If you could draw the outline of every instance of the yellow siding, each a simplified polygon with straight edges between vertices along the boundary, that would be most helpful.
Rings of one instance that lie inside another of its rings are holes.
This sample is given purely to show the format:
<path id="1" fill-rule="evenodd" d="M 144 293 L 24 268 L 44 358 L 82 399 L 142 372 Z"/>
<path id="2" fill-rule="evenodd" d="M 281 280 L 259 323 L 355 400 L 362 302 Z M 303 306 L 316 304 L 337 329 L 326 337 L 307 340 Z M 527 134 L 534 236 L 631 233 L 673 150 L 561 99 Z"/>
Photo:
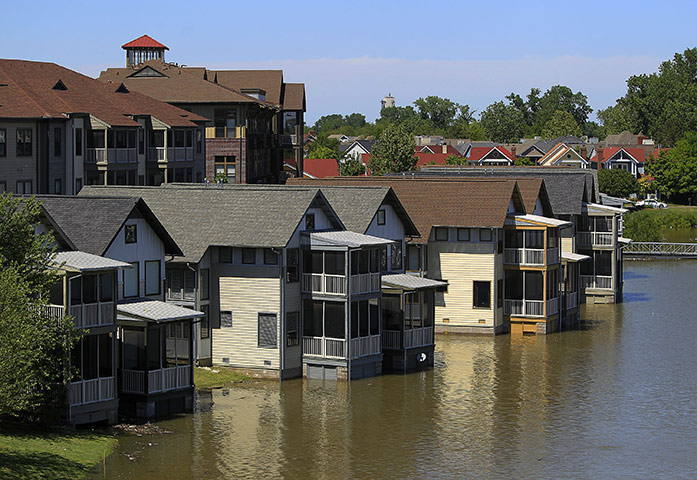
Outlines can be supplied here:
<path id="1" fill-rule="evenodd" d="M 573 250 L 573 240 L 572 238 L 568 238 L 562 237 L 561 240 L 562 253 L 575 253 Z"/>
<path id="2" fill-rule="evenodd" d="M 232 328 L 213 329 L 213 363 L 223 364 L 222 357 L 230 357 L 229 366 L 275 369 L 279 369 L 279 349 L 281 340 L 280 335 L 280 323 L 281 319 L 279 310 L 280 296 L 279 279 L 273 277 L 267 278 L 248 276 L 220 277 L 220 311 L 232 311 Z M 276 313 L 278 329 L 278 348 L 258 348 L 258 313 Z M 272 365 L 264 365 L 264 360 L 270 361 Z"/>
<path id="3" fill-rule="evenodd" d="M 436 323 L 448 325 L 486 326 L 493 327 L 496 308 L 496 267 L 495 256 L 490 245 L 487 253 L 475 253 L 481 246 L 458 243 L 437 244 L 435 248 L 429 249 L 429 266 L 436 266 L 435 275 L 448 281 L 448 292 L 443 295 L 444 306 L 437 304 L 435 308 Z M 473 284 L 474 280 L 491 282 L 491 309 L 473 308 Z M 448 323 L 443 323 L 444 318 L 450 319 Z"/>

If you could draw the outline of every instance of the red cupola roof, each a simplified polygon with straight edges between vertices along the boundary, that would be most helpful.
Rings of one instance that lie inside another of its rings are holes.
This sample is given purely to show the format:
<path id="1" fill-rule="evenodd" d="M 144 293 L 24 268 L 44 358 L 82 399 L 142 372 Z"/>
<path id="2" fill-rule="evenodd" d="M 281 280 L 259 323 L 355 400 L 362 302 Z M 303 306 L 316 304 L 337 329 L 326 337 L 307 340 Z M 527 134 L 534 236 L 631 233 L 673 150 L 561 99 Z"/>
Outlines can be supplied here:
<path id="1" fill-rule="evenodd" d="M 162 48 L 166 50 L 170 50 L 166 46 L 160 43 L 147 35 L 142 35 L 142 36 L 134 40 L 123 45 L 122 46 L 123 49 L 132 48 Z"/>

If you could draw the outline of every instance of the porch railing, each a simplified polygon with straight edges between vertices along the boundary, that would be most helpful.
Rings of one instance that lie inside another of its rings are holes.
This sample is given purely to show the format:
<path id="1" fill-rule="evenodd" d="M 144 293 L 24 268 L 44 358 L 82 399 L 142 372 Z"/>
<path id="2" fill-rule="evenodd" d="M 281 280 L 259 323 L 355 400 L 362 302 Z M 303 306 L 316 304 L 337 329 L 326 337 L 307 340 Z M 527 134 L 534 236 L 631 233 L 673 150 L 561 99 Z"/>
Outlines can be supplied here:
<path id="1" fill-rule="evenodd" d="M 328 358 L 338 358 L 342 359 L 346 358 L 345 347 L 346 341 L 343 339 L 337 339 L 322 337 L 303 337 L 303 355 L 316 356 Z"/>
<path id="2" fill-rule="evenodd" d="M 548 316 L 553 315 L 559 313 L 559 297 L 555 298 L 549 299 L 547 301 L 546 311 L 546 315 Z"/>
<path id="3" fill-rule="evenodd" d="M 600 289 L 613 289 L 613 278 L 610 276 L 601 276 L 585 275 L 581 275 L 581 284 L 583 288 Z"/>
<path id="4" fill-rule="evenodd" d="M 540 300 L 504 300 L 504 315 L 543 317 L 544 315 L 544 301 Z"/>
<path id="5" fill-rule="evenodd" d="M 379 292 L 381 289 L 380 273 L 367 273 L 363 274 L 351 275 L 351 294 L 358 294 L 375 292 Z"/>
<path id="6" fill-rule="evenodd" d="M 398 330 L 382 330 L 382 343 L 383 349 L 401 349 L 402 346 L 401 337 L 402 332 Z"/>
<path id="7" fill-rule="evenodd" d="M 64 316 L 64 307 L 60 305 L 43 305 L 42 308 L 42 312 L 46 315 L 52 318 L 58 319 L 62 319 Z"/>
<path id="8" fill-rule="evenodd" d="M 116 399 L 115 382 L 115 377 L 106 377 L 80 381 L 70 383 L 69 394 L 70 405 L 73 406 L 111 400 Z"/>
<path id="9" fill-rule="evenodd" d="M 167 160 L 166 149 L 163 147 L 150 147 L 149 152 L 150 152 L 149 157 L 150 160 L 155 161 L 161 162 Z"/>
<path id="10" fill-rule="evenodd" d="M 433 345 L 433 329 L 429 327 L 424 328 L 420 328 L 412 329 L 405 330 L 404 335 L 404 344 L 405 348 L 409 348 L 422 346 Z"/>
<path id="11" fill-rule="evenodd" d="M 544 257 L 544 249 L 526 249 L 528 248 L 518 249 L 506 248 L 504 251 L 504 263 L 509 264 L 532 265 L 544 265 L 545 258 Z"/>
<path id="12" fill-rule="evenodd" d="M 308 293 L 315 293 L 333 295 L 346 295 L 346 277 L 341 275 L 336 275 L 312 273 L 302 273 L 302 291 Z"/>
<path id="13" fill-rule="evenodd" d="M 578 243 L 581 245 L 604 246 L 613 246 L 613 232 L 582 232 L 577 232 Z"/>
<path id="14" fill-rule="evenodd" d="M 137 150 L 133 148 L 87 148 L 85 160 L 88 163 L 137 163 L 138 159 Z"/>
<path id="15" fill-rule="evenodd" d="M 351 358 L 356 358 L 381 353 L 382 349 L 382 344 L 381 335 L 373 335 L 375 336 L 360 337 L 351 339 Z"/>
<path id="16" fill-rule="evenodd" d="M 115 320 L 114 311 L 114 302 L 106 302 L 104 303 L 98 303 L 75 305 L 70 307 L 70 313 L 74 318 L 74 326 L 78 328 L 86 328 L 98 326 L 113 325 Z"/>
<path id="17" fill-rule="evenodd" d="M 136 393 L 145 394 L 147 389 L 147 393 L 157 393 L 191 386 L 191 365 L 182 365 L 173 367 L 151 370 L 147 372 L 139 370 L 122 370 L 122 382 L 121 391 L 128 393 Z M 147 377 L 147 386 L 145 383 Z"/>
<path id="18" fill-rule="evenodd" d="M 547 264 L 549 265 L 558 264 L 559 262 L 559 249 L 555 247 L 556 248 L 548 248 L 547 251 Z"/>
<path id="19" fill-rule="evenodd" d="M 575 308 L 578 306 L 578 292 L 570 292 L 565 294 L 566 296 L 566 310 L 570 309 Z"/>
<path id="20" fill-rule="evenodd" d="M 167 161 L 183 161 L 190 160 L 190 161 L 194 159 L 194 151 L 193 147 L 167 147 Z"/>

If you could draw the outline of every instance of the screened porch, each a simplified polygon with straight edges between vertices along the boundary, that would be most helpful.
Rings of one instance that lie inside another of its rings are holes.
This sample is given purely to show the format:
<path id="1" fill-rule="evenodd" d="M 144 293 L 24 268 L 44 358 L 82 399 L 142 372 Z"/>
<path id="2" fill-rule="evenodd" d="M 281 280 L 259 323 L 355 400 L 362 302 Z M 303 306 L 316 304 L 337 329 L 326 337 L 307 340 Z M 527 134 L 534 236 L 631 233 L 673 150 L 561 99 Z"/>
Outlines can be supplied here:
<path id="1" fill-rule="evenodd" d="M 521 270 L 505 270 L 504 314 L 513 316 L 526 317 L 545 317 L 559 313 L 559 269 L 553 269 L 546 272 Z"/>

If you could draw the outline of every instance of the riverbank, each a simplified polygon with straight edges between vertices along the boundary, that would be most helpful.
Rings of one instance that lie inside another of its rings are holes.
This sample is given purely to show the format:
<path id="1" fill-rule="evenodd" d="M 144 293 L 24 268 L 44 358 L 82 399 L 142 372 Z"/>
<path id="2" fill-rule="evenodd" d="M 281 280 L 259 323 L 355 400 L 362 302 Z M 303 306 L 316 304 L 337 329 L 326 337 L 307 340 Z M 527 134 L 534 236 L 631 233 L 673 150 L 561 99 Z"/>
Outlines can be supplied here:
<path id="1" fill-rule="evenodd" d="M 116 435 L 108 430 L 77 430 L 44 428 L 20 424 L 2 424 L 0 428 L 0 478 L 8 480 L 70 480 L 84 478 L 95 466 L 112 453 L 117 443 Z"/>
<path id="2" fill-rule="evenodd" d="M 227 368 L 223 367 L 207 368 L 209 367 L 196 367 L 194 370 L 194 383 L 197 389 L 206 389 L 224 387 L 237 383 L 241 383 L 251 381 L 252 378 L 244 374 L 239 373 Z"/>
<path id="3" fill-rule="evenodd" d="M 665 241 L 681 243 L 695 241 L 695 232 L 697 228 L 697 207 L 677 206 L 671 206 L 664 209 L 644 209 L 626 214 L 624 220 L 624 236 L 637 241 L 646 241 L 650 242 Z"/>

